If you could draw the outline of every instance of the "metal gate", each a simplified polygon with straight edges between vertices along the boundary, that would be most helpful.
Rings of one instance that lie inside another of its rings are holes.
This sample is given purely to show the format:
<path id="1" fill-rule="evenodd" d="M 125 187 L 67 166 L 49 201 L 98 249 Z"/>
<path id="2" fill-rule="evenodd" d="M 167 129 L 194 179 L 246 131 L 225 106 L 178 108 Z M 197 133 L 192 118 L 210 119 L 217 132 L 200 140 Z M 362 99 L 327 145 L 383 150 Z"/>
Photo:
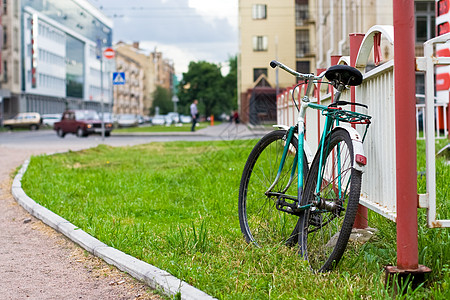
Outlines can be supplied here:
<path id="1" fill-rule="evenodd" d="M 425 122 L 426 158 L 426 194 L 419 194 L 419 207 L 428 209 L 428 219 L 427 217 L 428 226 L 432 228 L 441 227 L 450 227 L 450 219 L 442 220 L 437 219 L 437 208 L 436 201 L 437 197 L 436 190 L 436 178 L 435 135 L 436 126 L 434 113 L 435 109 L 434 97 L 435 93 L 435 80 L 434 71 L 436 66 L 443 65 L 450 65 L 450 57 L 436 57 L 435 50 L 436 45 L 445 43 L 450 40 L 450 33 L 448 33 L 434 38 L 424 43 L 424 57 L 417 58 L 417 71 L 425 71 Z"/>

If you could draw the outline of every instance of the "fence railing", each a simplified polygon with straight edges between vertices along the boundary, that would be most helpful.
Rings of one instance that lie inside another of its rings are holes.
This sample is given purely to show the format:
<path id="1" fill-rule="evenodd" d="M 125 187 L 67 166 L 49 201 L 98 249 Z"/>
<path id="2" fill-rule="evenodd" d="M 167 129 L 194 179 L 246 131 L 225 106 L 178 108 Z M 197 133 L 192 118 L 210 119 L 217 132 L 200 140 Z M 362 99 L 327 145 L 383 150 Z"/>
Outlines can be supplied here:
<path id="1" fill-rule="evenodd" d="M 427 220 L 429 227 L 450 227 L 450 219 L 439 219 L 437 200 L 436 181 L 435 133 L 440 131 L 442 125 L 448 126 L 447 120 L 440 120 L 441 110 L 442 112 L 442 117 L 446 119 L 446 107 L 437 107 L 434 100 L 435 90 L 435 76 L 434 71 L 437 65 L 450 65 L 450 57 L 440 57 L 436 55 L 436 45 L 448 43 L 450 40 L 450 33 L 447 33 L 434 38 L 424 43 L 424 57 L 416 58 L 416 69 L 425 72 L 425 109 L 423 113 L 425 125 L 424 126 L 426 150 L 426 194 L 419 195 L 419 206 L 428 209 Z M 446 131 L 448 136 L 448 127 Z"/>
<path id="2" fill-rule="evenodd" d="M 444 139 L 448 137 L 448 124 L 447 115 L 448 103 L 434 103 L 434 111 L 435 139 Z M 426 140 L 426 115 L 425 110 L 426 106 L 425 103 L 416 104 L 416 138 L 419 140 Z M 416 94 L 416 98 L 423 100 L 420 102 L 424 102 L 425 95 Z"/>
<path id="3" fill-rule="evenodd" d="M 396 143 L 395 130 L 396 126 L 395 113 L 394 60 L 387 60 L 372 70 L 365 72 L 369 54 L 374 47 L 374 36 L 382 33 L 389 44 L 393 47 L 393 31 L 392 26 L 374 26 L 366 34 L 359 49 L 356 61 L 356 67 L 362 71 L 364 78 L 363 83 L 355 89 L 355 101 L 368 105 L 369 109 L 368 114 L 372 116 L 372 123 L 367 133 L 364 148 L 368 160 L 366 172 L 362 177 L 370 180 L 363 180 L 360 200 L 361 204 L 391 220 L 396 221 L 397 215 L 397 178 Z M 446 103 L 436 103 L 434 96 L 434 71 L 435 65 L 450 65 L 450 57 L 435 57 L 433 53 L 435 43 L 444 43 L 450 39 L 450 33 L 425 42 L 425 58 L 417 58 L 417 70 L 426 71 L 426 95 L 417 95 L 418 99 L 425 98 L 425 104 L 416 104 L 416 113 L 417 139 L 426 139 L 427 155 L 427 194 L 418 195 L 418 207 L 428 208 L 428 227 L 450 227 L 450 220 L 436 220 L 436 181 L 434 153 L 434 142 L 436 138 L 441 139 L 449 137 L 448 112 L 450 106 Z M 294 125 L 297 119 L 297 113 L 296 108 L 292 102 L 292 94 L 296 99 L 300 99 L 304 92 L 302 87 L 288 89 L 277 98 L 277 120 L 279 124 Z M 306 141 L 313 149 L 317 147 L 325 120 L 321 117 L 319 112 L 310 111 L 306 116 Z M 328 85 L 318 84 L 316 88 L 316 98 L 310 100 L 326 105 L 331 102 L 331 93 L 326 94 Z M 350 92 L 346 91 L 342 96 L 343 100 L 351 100 Z M 348 57 L 343 57 L 339 60 L 339 64 L 346 64 L 350 61 Z M 365 112 L 363 108 L 357 107 L 356 111 Z"/>

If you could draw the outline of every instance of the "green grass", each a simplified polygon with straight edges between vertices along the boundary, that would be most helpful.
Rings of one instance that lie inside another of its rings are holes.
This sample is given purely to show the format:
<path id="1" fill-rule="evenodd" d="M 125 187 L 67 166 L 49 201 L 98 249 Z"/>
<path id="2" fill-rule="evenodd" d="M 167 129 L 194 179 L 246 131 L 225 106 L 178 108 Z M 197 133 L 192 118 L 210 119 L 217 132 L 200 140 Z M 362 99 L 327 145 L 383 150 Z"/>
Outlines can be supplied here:
<path id="1" fill-rule="evenodd" d="M 130 133 L 137 132 L 135 133 L 156 132 L 187 132 L 191 130 L 191 124 L 182 124 L 182 126 L 177 126 L 173 125 L 169 126 L 162 125 L 146 126 L 134 127 L 124 128 L 120 128 L 114 129 L 113 133 L 114 132 L 119 133 Z M 203 122 L 196 126 L 196 130 L 199 130 L 205 128 L 210 125 L 208 123 Z"/>
<path id="2" fill-rule="evenodd" d="M 239 226 L 237 204 L 240 177 L 247 157 L 255 141 L 181 142 L 159 143 L 130 147 L 114 148 L 103 145 L 89 150 L 46 156 L 33 157 L 23 180 L 23 188 L 30 197 L 107 244 L 165 270 L 213 296 L 220 299 L 387 299 L 393 298 L 393 290 L 384 288 L 384 265 L 396 263 L 396 232 L 394 223 L 374 213 L 369 212 L 369 225 L 378 229 L 376 237 L 364 245 L 351 245 L 335 272 L 313 275 L 294 249 L 283 247 L 273 249 L 252 247 L 244 242 Z M 403 288 L 409 292 L 398 299 L 448 299 L 450 292 L 450 229 L 429 229 L 425 227 L 425 210 L 419 210 L 419 245 L 420 263 L 433 269 L 427 283 L 415 290 L 407 283 Z M 448 210 L 448 176 L 446 185 L 439 187 L 440 193 L 447 196 L 444 208 Z M 423 181 L 419 179 L 419 189 L 423 189 Z M 423 168 L 423 162 L 418 161 L 418 169 Z M 418 150 L 422 149 L 419 141 Z"/>

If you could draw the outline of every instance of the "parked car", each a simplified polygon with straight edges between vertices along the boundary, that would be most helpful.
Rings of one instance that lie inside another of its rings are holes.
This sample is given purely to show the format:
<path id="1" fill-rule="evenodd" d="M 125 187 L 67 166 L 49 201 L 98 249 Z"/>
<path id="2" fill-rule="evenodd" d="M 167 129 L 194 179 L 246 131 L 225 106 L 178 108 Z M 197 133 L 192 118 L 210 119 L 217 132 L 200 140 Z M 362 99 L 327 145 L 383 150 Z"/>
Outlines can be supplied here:
<path id="1" fill-rule="evenodd" d="M 172 117 L 168 115 L 164 115 L 165 121 L 166 126 L 169 126 L 173 124 L 174 122 Z"/>
<path id="2" fill-rule="evenodd" d="M 171 123 L 175 124 L 180 122 L 180 117 L 179 113 L 175 112 L 170 112 L 166 115 L 172 120 Z"/>
<path id="3" fill-rule="evenodd" d="M 117 117 L 113 114 L 108 112 L 104 112 L 104 117 L 103 121 L 108 123 L 112 123 L 113 124 L 113 128 L 116 128 L 118 126 L 117 121 Z M 102 115 L 100 111 L 99 114 L 100 120 L 102 120 Z"/>
<path id="4" fill-rule="evenodd" d="M 120 127 L 131 127 L 138 126 L 139 122 L 137 115 L 133 114 L 119 114 L 117 120 L 119 128 Z"/>
<path id="5" fill-rule="evenodd" d="M 42 117 L 42 124 L 45 126 L 51 127 L 53 128 L 55 122 L 57 122 L 61 120 L 61 114 L 43 114 Z"/>
<path id="6" fill-rule="evenodd" d="M 188 115 L 180 115 L 180 122 L 183 123 L 191 123 L 192 121 L 192 117 Z"/>
<path id="7" fill-rule="evenodd" d="M 102 123 L 96 111 L 92 110 L 66 110 L 62 116 L 61 121 L 55 123 L 53 128 L 57 133 L 58 136 L 63 138 L 67 133 L 71 133 L 75 134 L 79 137 L 85 137 L 90 134 L 102 132 L 101 123 Z M 110 136 L 113 126 L 111 122 L 104 122 L 105 136 Z"/>
<path id="8" fill-rule="evenodd" d="M 153 117 L 151 121 L 152 125 L 164 125 L 166 123 L 166 119 L 164 115 L 157 115 Z"/>
<path id="9" fill-rule="evenodd" d="M 5 120 L 3 123 L 4 127 L 10 130 L 14 129 L 15 128 L 28 128 L 31 130 L 35 130 L 39 129 L 42 124 L 42 119 L 39 113 L 33 112 L 29 112 L 25 113 L 21 113 L 17 114 L 14 118 Z"/>

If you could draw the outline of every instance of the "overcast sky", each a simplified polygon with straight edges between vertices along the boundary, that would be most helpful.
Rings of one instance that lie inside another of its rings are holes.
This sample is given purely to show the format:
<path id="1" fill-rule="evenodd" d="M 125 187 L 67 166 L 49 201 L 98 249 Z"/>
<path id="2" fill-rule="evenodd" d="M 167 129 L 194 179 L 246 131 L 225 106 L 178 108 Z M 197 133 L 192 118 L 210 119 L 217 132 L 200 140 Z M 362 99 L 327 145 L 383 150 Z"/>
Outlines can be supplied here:
<path id="1" fill-rule="evenodd" d="M 177 75 L 187 71 L 188 62 L 203 60 L 216 63 L 222 63 L 227 61 L 229 57 L 235 55 L 238 50 L 238 0 L 89 0 L 95 5 L 100 8 L 103 13 L 112 19 L 114 23 L 113 36 L 114 42 L 123 41 L 129 43 L 140 41 L 140 47 L 146 50 L 157 50 L 163 52 L 163 56 L 174 61 Z"/>

